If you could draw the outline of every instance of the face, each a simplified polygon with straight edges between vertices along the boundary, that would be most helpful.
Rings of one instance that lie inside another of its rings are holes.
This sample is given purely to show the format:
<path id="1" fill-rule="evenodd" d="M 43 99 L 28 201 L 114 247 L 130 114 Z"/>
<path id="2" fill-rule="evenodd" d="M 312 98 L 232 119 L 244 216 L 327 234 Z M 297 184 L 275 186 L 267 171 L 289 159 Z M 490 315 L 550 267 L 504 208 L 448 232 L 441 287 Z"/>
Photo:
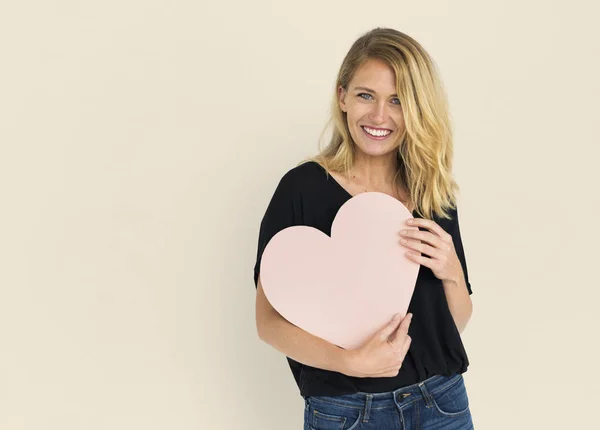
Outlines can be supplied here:
<path id="1" fill-rule="evenodd" d="M 404 118 L 401 105 L 396 93 L 396 79 L 393 69 L 378 59 L 368 59 L 358 68 L 346 91 L 340 87 L 338 91 L 341 110 L 347 113 L 347 120 L 349 129 L 357 150 L 368 156 L 376 157 L 395 156 L 402 135 L 405 129 Z"/>

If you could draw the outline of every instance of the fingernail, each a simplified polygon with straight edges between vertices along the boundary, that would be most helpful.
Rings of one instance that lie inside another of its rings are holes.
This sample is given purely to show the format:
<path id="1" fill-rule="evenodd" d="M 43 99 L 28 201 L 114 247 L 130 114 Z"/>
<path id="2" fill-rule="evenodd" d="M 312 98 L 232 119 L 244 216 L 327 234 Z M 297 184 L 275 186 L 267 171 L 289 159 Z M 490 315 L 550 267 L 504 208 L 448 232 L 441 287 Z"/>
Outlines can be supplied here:
<path id="1" fill-rule="evenodd" d="M 414 223 L 413 219 L 410 219 L 406 222 L 409 224 L 413 224 Z"/>
<path id="2" fill-rule="evenodd" d="M 398 320 L 400 317 L 400 313 L 398 313 L 393 316 L 393 320 Z"/>

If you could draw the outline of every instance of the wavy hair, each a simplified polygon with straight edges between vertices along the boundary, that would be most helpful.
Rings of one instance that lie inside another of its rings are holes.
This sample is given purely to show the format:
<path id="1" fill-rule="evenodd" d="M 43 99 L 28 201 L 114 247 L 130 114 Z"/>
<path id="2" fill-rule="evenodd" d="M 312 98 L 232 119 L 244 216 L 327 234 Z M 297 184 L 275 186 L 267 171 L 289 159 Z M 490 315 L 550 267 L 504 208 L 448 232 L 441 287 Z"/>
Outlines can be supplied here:
<path id="1" fill-rule="evenodd" d="M 378 27 L 364 34 L 355 41 L 343 60 L 336 80 L 334 95 L 331 106 L 331 115 L 320 137 L 333 122 L 332 138 L 324 150 L 319 143 L 319 155 L 302 160 L 299 165 L 312 160 L 327 170 L 348 175 L 355 161 L 355 146 L 348 127 L 346 113 L 341 110 L 337 91 L 340 86 L 346 90 L 356 71 L 367 59 L 378 59 L 390 66 L 395 71 L 397 92 L 402 108 L 406 129 L 400 139 L 397 155 L 398 168 L 394 178 L 394 184 L 407 190 L 411 206 L 424 218 L 432 219 L 434 214 L 446 218 L 450 218 L 448 210 L 456 208 L 456 198 L 459 188 L 452 174 L 453 143 L 450 117 L 446 94 L 438 75 L 436 65 L 421 45 L 411 37 L 397 30 Z"/>

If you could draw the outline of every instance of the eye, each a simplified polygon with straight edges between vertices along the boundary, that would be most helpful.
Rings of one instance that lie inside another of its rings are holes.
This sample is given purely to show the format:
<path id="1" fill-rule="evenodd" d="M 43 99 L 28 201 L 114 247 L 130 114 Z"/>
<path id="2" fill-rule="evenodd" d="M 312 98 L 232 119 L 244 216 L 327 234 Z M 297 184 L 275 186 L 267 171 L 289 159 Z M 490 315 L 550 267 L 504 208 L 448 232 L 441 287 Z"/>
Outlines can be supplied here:
<path id="1" fill-rule="evenodd" d="M 372 95 L 367 93 L 358 93 L 357 96 L 366 100 L 370 97 L 372 98 Z M 393 98 L 392 100 L 392 104 L 399 105 L 400 105 L 400 100 L 397 98 Z"/>

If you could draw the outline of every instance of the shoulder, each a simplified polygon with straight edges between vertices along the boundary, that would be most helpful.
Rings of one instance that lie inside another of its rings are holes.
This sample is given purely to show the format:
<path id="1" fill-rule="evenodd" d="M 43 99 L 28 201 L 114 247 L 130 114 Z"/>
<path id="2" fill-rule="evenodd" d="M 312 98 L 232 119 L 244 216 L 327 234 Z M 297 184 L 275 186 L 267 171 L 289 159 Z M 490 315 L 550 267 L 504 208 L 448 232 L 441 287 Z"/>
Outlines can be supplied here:
<path id="1" fill-rule="evenodd" d="M 447 211 L 448 218 L 445 217 L 438 213 L 434 213 L 433 217 L 433 221 L 441 227 L 447 232 L 452 234 L 456 227 L 458 220 L 458 216 L 457 207 L 452 207 L 446 208 L 446 213 Z"/>
<path id="2" fill-rule="evenodd" d="M 317 163 L 313 161 L 306 161 L 288 170 L 282 177 L 279 184 L 280 190 L 288 192 L 301 193 L 306 190 L 310 189 L 321 181 L 326 178 L 325 170 Z"/>
<path id="3" fill-rule="evenodd" d="M 461 235 L 460 234 L 459 217 L 458 211 L 459 212 L 458 205 L 457 207 L 455 203 L 455 207 L 448 209 L 450 219 L 446 220 L 448 226 L 446 230 L 452 235 L 455 240 L 457 240 L 457 236 Z"/>
<path id="4" fill-rule="evenodd" d="M 284 178 L 289 182 L 295 182 L 295 183 L 308 181 L 321 178 L 325 176 L 325 172 L 323 168 L 317 163 L 313 161 L 305 161 L 293 168 L 292 168 L 285 173 Z"/>

